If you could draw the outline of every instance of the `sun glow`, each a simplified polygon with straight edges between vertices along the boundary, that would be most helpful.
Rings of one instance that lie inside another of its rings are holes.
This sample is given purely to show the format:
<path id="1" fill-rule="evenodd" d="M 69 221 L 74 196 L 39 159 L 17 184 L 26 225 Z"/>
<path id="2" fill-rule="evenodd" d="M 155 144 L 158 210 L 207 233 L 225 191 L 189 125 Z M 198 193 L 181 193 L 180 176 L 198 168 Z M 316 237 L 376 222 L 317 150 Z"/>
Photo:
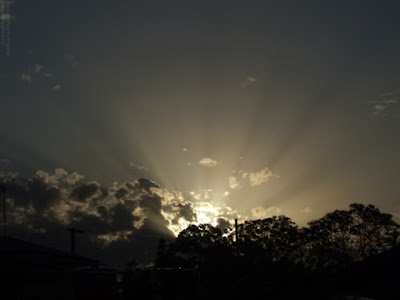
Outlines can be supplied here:
<path id="1" fill-rule="evenodd" d="M 233 219 L 234 217 L 235 211 L 228 207 L 224 206 L 217 206 L 210 202 L 198 202 L 193 204 L 193 210 L 195 214 L 195 220 L 191 222 L 182 217 L 177 220 L 172 221 L 172 215 L 164 212 L 163 214 L 166 219 L 169 220 L 169 228 L 177 237 L 181 231 L 185 229 L 190 225 L 209 224 L 215 227 L 218 225 L 218 218 Z"/>

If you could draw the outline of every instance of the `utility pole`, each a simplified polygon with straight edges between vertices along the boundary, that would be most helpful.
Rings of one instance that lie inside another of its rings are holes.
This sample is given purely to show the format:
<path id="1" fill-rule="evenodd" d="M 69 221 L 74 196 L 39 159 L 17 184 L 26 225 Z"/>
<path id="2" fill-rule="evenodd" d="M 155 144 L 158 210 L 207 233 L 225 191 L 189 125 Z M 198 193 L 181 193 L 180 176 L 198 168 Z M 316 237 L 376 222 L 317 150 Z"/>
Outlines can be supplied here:
<path id="1" fill-rule="evenodd" d="M 3 199 L 3 236 L 5 239 L 6 235 L 6 223 L 7 225 L 6 218 L 6 197 L 5 195 L 6 189 L 4 185 L 0 188 L 2 189 Z"/>
<path id="2" fill-rule="evenodd" d="M 71 245 L 71 255 L 74 256 L 75 256 L 75 233 L 84 233 L 84 231 L 76 229 L 72 227 L 65 230 L 70 231 L 71 235 L 70 233 Z"/>
<path id="3" fill-rule="evenodd" d="M 236 254 L 238 257 L 239 253 L 239 245 L 238 230 L 238 221 L 236 217 L 235 220 L 235 234 Z"/>

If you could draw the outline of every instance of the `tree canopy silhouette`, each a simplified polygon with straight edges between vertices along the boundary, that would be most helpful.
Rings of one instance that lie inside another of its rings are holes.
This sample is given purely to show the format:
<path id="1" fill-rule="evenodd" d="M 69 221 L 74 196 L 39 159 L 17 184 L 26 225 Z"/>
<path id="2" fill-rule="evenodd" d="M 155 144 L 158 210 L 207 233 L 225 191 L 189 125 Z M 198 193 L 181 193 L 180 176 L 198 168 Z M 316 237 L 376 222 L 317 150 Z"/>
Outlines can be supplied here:
<path id="1" fill-rule="evenodd" d="M 353 203 L 348 210 L 336 210 L 317 220 L 309 222 L 307 227 L 300 228 L 289 218 L 285 216 L 276 216 L 264 219 L 247 221 L 238 226 L 239 236 L 237 243 L 234 242 L 234 232 L 224 233 L 219 229 L 209 224 L 191 225 L 180 233 L 173 244 L 167 245 L 161 240 L 159 247 L 157 262 L 158 266 L 198 266 L 218 256 L 222 259 L 236 255 L 249 258 L 248 262 L 255 263 L 255 261 L 266 263 L 287 263 L 311 270 L 337 270 L 393 247 L 398 243 L 400 225 L 393 221 L 392 215 L 380 212 L 375 206 Z"/>
<path id="2" fill-rule="evenodd" d="M 308 266 L 314 268 L 329 268 L 336 269 L 341 268 L 355 262 L 362 260 L 368 256 L 375 255 L 396 245 L 399 235 L 399 225 L 392 220 L 392 215 L 380 212 L 375 206 L 352 203 L 349 210 L 336 210 L 317 220 L 308 223 L 308 227 L 301 230 L 302 238 L 303 262 Z"/>

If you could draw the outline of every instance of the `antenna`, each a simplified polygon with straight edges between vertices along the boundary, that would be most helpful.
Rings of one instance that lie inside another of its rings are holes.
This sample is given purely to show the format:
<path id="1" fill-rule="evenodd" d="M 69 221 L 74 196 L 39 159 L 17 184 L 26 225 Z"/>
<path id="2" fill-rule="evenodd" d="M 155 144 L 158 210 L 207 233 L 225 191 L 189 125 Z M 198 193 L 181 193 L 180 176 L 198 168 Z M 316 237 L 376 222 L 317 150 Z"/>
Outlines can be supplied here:
<path id="1" fill-rule="evenodd" d="M 3 236 L 5 239 L 6 235 L 6 223 L 7 225 L 6 218 L 6 197 L 5 195 L 6 189 L 4 185 L 2 185 L 1 188 L 3 196 Z"/>
<path id="2" fill-rule="evenodd" d="M 75 256 L 75 233 L 84 233 L 84 231 L 76 229 L 72 227 L 70 228 L 66 228 L 66 230 L 71 232 L 71 255 L 74 256 Z"/>

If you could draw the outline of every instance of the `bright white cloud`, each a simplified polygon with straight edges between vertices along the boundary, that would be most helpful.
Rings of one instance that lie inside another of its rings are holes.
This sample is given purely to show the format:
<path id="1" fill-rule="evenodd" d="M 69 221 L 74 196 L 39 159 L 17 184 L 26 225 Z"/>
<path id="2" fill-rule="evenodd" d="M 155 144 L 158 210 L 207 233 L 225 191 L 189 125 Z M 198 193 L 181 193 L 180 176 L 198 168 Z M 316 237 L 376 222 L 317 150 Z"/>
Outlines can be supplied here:
<path id="1" fill-rule="evenodd" d="M 207 167 L 214 167 L 218 165 L 219 164 L 218 161 L 215 160 L 211 158 L 207 157 L 206 157 L 204 158 L 203 158 L 198 162 L 200 166 L 201 165 Z"/>
<path id="2" fill-rule="evenodd" d="M 232 171 L 232 173 L 237 175 L 228 177 L 229 187 L 232 189 L 239 189 L 248 186 L 253 187 L 258 186 L 268 181 L 272 177 L 278 178 L 278 175 L 272 173 L 272 172 L 268 167 L 255 172 L 246 172 L 242 170 L 236 171 Z"/>
<path id="3" fill-rule="evenodd" d="M 277 175 L 274 175 L 271 170 L 266 167 L 266 168 L 254 173 L 249 173 L 248 178 L 251 186 L 257 186 L 268 181 L 271 177 L 277 177 Z"/>
<path id="4" fill-rule="evenodd" d="M 241 185 L 237 178 L 238 177 L 232 176 L 231 176 L 228 178 L 229 186 L 231 189 L 240 189 L 241 187 Z"/>

